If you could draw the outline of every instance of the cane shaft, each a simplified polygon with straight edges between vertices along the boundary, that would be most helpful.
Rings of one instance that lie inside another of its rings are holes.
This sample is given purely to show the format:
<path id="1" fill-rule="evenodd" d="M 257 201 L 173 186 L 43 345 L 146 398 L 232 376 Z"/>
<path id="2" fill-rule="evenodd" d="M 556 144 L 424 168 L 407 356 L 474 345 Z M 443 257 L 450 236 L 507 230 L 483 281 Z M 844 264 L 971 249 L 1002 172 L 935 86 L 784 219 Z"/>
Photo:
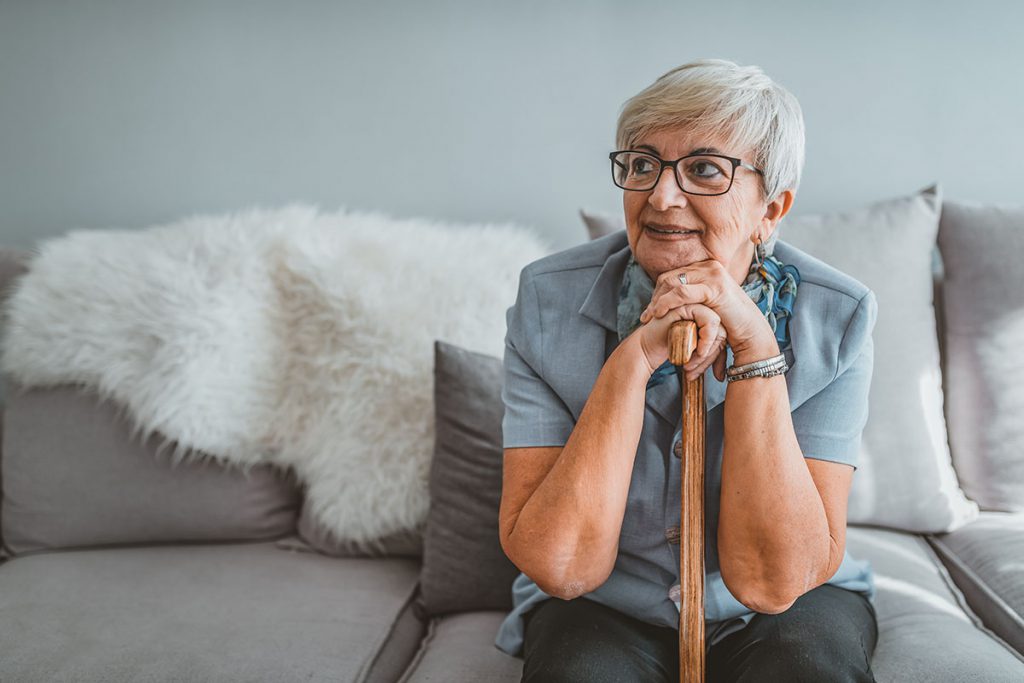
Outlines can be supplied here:
<path id="1" fill-rule="evenodd" d="M 705 459 L 705 404 L 703 375 L 687 382 L 680 367 L 679 370 L 682 398 L 682 442 L 680 538 L 680 587 L 679 658 L 681 683 L 703 683 L 705 679 L 704 547 L 704 481 Z M 670 327 L 670 361 L 679 367 L 689 360 L 696 345 L 696 324 L 692 321 L 679 321 Z"/>

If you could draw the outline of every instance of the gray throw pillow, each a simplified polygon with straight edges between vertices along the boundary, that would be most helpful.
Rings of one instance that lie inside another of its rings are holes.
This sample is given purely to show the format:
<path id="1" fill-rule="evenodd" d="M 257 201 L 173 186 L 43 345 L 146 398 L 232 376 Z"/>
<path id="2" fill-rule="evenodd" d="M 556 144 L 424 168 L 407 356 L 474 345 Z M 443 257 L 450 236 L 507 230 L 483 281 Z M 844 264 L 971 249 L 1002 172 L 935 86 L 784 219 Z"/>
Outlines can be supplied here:
<path id="1" fill-rule="evenodd" d="M 589 210 L 584 209 L 580 209 L 579 212 L 587 231 L 589 239 L 593 240 L 613 233 L 625 229 L 625 222 L 623 214 L 620 212 L 615 214 Z"/>
<path id="2" fill-rule="evenodd" d="M 1024 511 L 1024 364 L 1019 345 L 1024 336 L 1024 270 L 1019 259 L 1024 250 L 1024 206 L 1012 207 L 948 201 L 943 204 L 938 240 L 945 271 L 943 293 L 946 411 L 953 462 L 965 493 L 985 510 Z"/>
<path id="3" fill-rule="evenodd" d="M 436 431 L 435 446 L 429 479 L 430 505 L 427 518 L 417 607 L 427 615 L 476 610 L 511 610 L 511 584 L 520 571 L 506 556 L 500 545 L 498 523 L 502 484 L 503 451 L 501 425 L 504 409 L 502 395 L 502 359 L 471 351 L 439 340 L 435 344 L 435 389 Z"/>

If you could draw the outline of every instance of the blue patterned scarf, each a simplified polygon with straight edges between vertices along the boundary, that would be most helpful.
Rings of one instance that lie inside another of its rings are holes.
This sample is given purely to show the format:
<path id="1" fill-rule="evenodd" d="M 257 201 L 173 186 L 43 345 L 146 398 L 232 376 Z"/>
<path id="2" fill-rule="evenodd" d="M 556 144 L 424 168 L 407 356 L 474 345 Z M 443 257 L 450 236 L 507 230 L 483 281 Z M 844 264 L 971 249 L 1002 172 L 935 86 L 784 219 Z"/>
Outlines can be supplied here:
<path id="1" fill-rule="evenodd" d="M 756 265 L 756 260 L 752 260 L 748 275 L 741 286 L 765 315 L 775 335 L 781 351 L 789 345 L 789 334 L 788 325 L 800 281 L 799 272 L 795 266 L 782 264 L 773 254 L 776 235 L 774 233 L 767 243 L 757 244 L 757 254 L 762 263 L 759 269 Z M 631 254 L 620 286 L 617 321 L 618 335 L 620 342 L 640 325 L 639 316 L 649 303 L 653 294 L 654 284 Z M 667 359 L 652 375 L 647 385 L 648 389 L 659 384 L 677 371 Z"/>

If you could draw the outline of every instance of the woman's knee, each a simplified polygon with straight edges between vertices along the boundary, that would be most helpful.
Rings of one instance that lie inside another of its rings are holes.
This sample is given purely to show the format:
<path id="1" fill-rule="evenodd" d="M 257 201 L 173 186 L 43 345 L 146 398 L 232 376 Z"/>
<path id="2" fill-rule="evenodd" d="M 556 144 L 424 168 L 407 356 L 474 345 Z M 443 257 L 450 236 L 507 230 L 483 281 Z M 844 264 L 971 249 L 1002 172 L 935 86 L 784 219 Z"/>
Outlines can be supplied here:
<path id="1" fill-rule="evenodd" d="M 781 628 L 772 637 L 761 639 L 740 668 L 734 680 L 740 682 L 785 681 L 795 683 L 816 683 L 823 681 L 838 683 L 870 682 L 874 680 L 870 665 L 870 657 L 864 650 L 859 638 L 828 637 L 818 633 L 816 639 L 809 639 L 797 629 L 789 630 Z"/>
<path id="2" fill-rule="evenodd" d="M 524 667 L 522 681 L 532 683 L 551 683 L 575 681 L 601 682 L 658 681 L 674 682 L 678 677 L 677 659 L 678 653 L 674 630 L 653 627 L 585 598 L 577 598 L 570 601 L 551 599 L 539 605 L 527 621 L 524 648 Z"/>
<path id="3" fill-rule="evenodd" d="M 804 595 L 786 613 L 756 615 L 745 629 L 728 637 L 720 644 L 725 647 L 711 655 L 721 672 L 731 681 L 874 681 L 870 663 L 877 633 L 873 610 L 866 605 L 864 597 L 827 584 Z"/>
<path id="4" fill-rule="evenodd" d="M 522 679 L 523 683 L 579 683 L 583 682 L 612 683 L 635 681 L 662 680 L 668 682 L 669 678 L 652 678 L 650 672 L 631 666 L 629 662 L 606 651 L 594 650 L 583 651 L 578 649 L 561 652 L 550 652 L 545 656 L 535 656 L 525 662 Z"/>

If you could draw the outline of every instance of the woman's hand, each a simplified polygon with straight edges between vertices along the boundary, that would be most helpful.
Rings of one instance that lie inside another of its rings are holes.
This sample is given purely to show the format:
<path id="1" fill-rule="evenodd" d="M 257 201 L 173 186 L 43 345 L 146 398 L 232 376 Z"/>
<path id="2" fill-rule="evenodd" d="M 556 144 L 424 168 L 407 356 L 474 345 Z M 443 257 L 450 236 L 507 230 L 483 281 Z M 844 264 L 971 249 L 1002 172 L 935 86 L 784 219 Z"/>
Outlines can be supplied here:
<path id="1" fill-rule="evenodd" d="M 647 322 L 634 331 L 645 354 L 652 373 L 668 359 L 669 354 L 668 343 L 670 326 L 675 322 L 681 320 L 692 320 L 696 322 L 698 330 L 697 344 L 689 360 L 684 366 L 686 380 L 691 381 L 702 374 L 710 364 L 714 363 L 714 372 L 719 381 L 724 381 L 726 358 L 725 349 L 727 338 L 719 317 L 714 310 L 702 304 L 683 304 L 667 310 L 659 317 L 646 312 L 641 317 L 641 322 Z"/>
<path id="2" fill-rule="evenodd" d="M 668 333 L 672 323 L 681 320 L 693 320 L 698 326 L 698 343 L 689 361 L 683 366 L 687 382 L 701 375 L 708 366 L 714 364 L 714 375 L 720 382 L 725 380 L 726 359 L 725 345 L 732 346 L 734 354 L 746 345 L 768 334 L 774 336 L 765 317 L 739 284 L 735 282 L 722 264 L 713 258 L 666 272 L 659 276 L 649 305 L 641 315 L 640 320 L 643 325 L 634 332 L 640 334 L 640 343 L 653 370 L 668 360 Z M 687 281 L 685 285 L 680 282 L 679 275 L 685 273 Z"/>

